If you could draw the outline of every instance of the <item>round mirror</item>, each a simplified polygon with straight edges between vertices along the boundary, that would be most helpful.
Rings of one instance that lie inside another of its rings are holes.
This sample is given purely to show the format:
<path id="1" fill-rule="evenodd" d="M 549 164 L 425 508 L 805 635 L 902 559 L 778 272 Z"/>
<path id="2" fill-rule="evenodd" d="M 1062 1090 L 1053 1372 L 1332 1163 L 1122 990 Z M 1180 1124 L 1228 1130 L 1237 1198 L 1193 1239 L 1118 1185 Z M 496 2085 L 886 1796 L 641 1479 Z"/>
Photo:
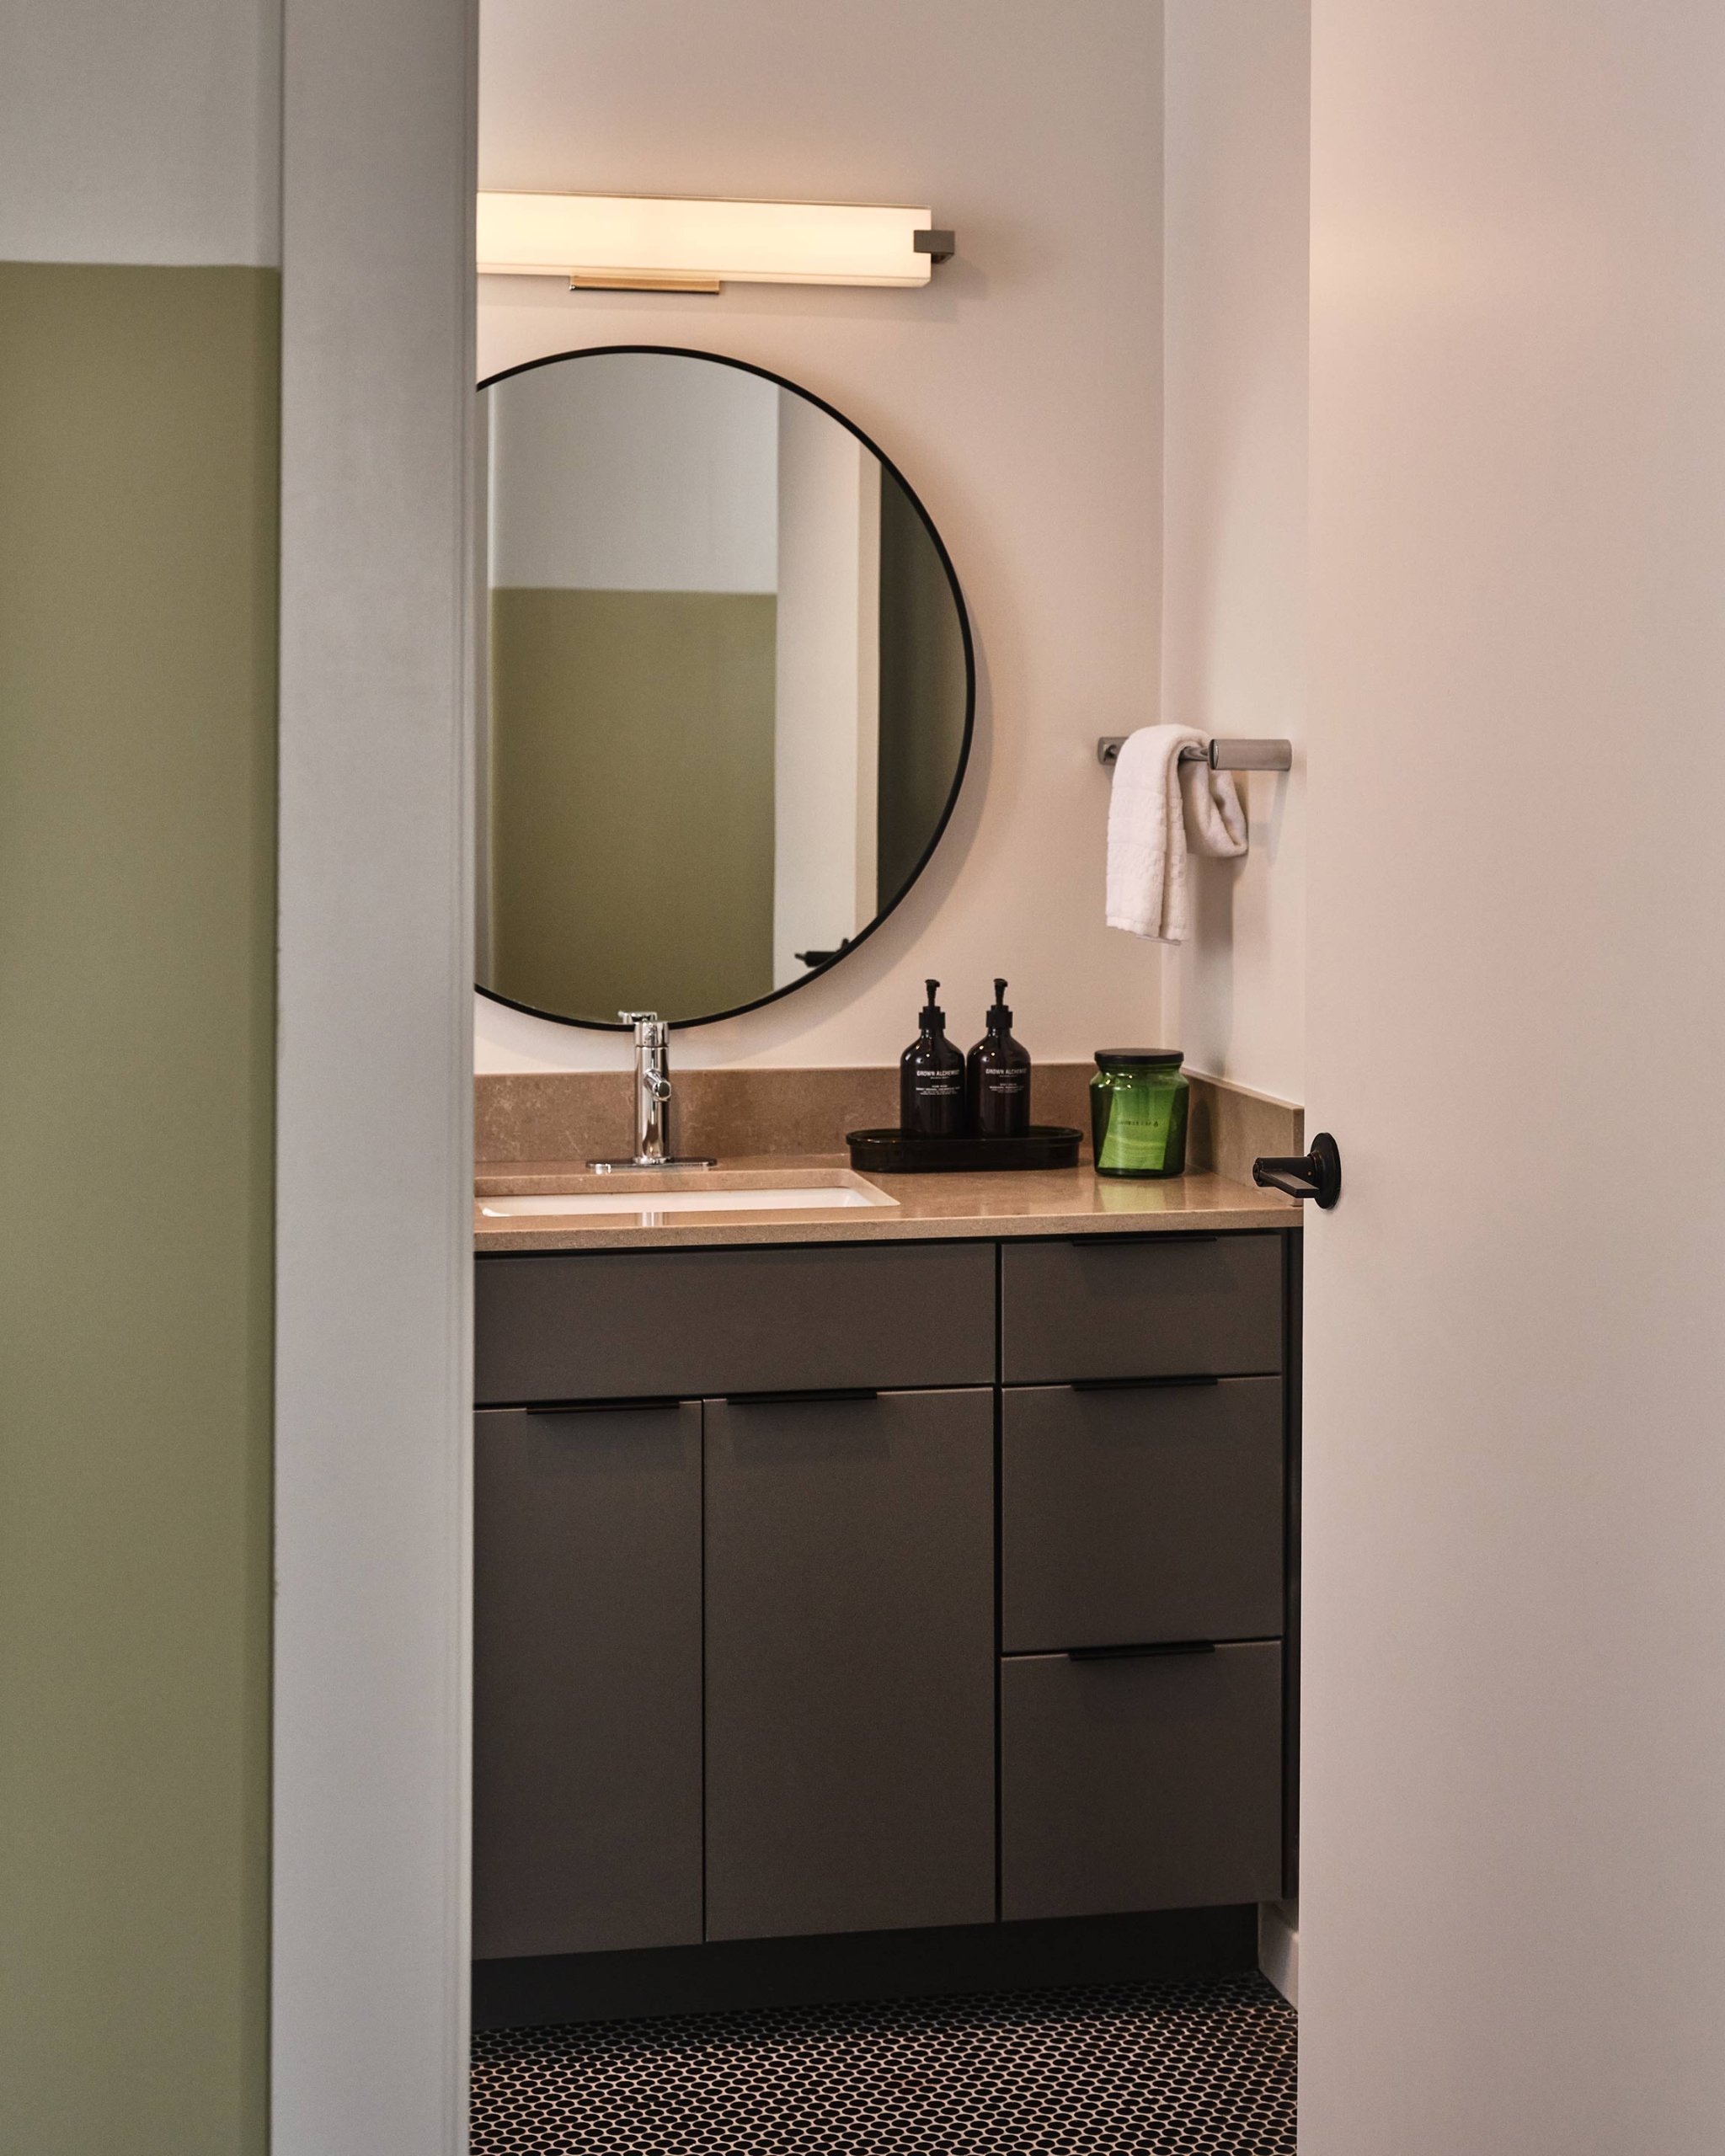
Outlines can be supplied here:
<path id="1" fill-rule="evenodd" d="M 820 400 L 761 369 L 692 351 L 631 345 L 575 352 L 511 371 L 481 384 L 489 605 L 478 774 L 478 947 L 480 989 L 501 1001 L 571 1024 L 618 1027 L 620 1011 L 651 1010 L 682 1026 L 727 1017 L 788 992 L 837 962 L 894 908 L 924 867 L 950 815 L 969 752 L 975 693 L 970 631 L 950 560 L 923 509 L 895 467 L 857 429 Z"/>

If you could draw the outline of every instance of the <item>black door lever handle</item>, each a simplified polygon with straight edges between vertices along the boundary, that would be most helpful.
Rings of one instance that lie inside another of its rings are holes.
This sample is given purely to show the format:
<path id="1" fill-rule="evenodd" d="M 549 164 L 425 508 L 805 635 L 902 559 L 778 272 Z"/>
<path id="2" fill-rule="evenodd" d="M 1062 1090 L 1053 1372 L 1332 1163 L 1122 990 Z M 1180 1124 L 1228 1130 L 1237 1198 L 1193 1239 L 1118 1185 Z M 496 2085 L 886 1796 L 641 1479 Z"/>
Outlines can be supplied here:
<path id="1" fill-rule="evenodd" d="M 1322 1210 L 1333 1207 L 1340 1196 L 1342 1182 L 1339 1151 L 1332 1135 L 1322 1132 L 1314 1139 L 1310 1152 L 1304 1156 L 1262 1157 L 1253 1162 L 1252 1175 L 1256 1186 L 1274 1188 L 1298 1199 L 1314 1199 Z"/>

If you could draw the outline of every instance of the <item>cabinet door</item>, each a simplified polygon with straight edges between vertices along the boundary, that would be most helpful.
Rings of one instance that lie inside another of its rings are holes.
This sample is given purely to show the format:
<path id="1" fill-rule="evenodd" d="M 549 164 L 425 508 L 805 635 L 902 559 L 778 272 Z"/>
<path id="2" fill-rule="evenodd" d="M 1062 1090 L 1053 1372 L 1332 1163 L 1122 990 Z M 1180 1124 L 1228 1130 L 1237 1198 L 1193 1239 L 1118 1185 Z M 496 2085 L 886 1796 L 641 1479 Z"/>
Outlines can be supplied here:
<path id="1" fill-rule="evenodd" d="M 991 1384 L 996 1371 L 995 1251 L 987 1243 L 803 1246 L 482 1256 L 476 1265 L 476 1387 L 480 1403 L 502 1406 L 665 1396 L 857 1387 L 909 1389 Z"/>
<path id="2" fill-rule="evenodd" d="M 1002 1647 L 1007 1654 L 1108 1644 L 1273 1637 L 1283 1630 L 1284 1400 L 1280 1378 L 1239 1378 L 1094 1391 L 1058 1387 L 1008 1390 L 1002 1402 L 1001 1487 Z"/>
<path id="3" fill-rule="evenodd" d="M 1007 1242 L 1001 1249 L 1002 1375 L 1008 1385 L 1181 1376 L 1270 1374 L 1280 1370 L 1283 1358 L 1283 1238 L 1279 1232 L 1231 1231 L 1211 1235 L 1182 1231 L 1140 1238 L 1097 1234 L 1068 1241 Z"/>
<path id="4" fill-rule="evenodd" d="M 707 1936 L 715 1940 L 986 1922 L 995 1918 L 992 1393 L 971 1390 L 762 1403 L 707 1403 Z"/>
<path id="5" fill-rule="evenodd" d="M 1001 1914 L 1014 1920 L 1247 1903 L 1271 1898 L 1281 1891 L 1281 1646 L 1269 1641 L 1224 1645 L 1208 1653 L 1087 1660 L 1053 1654 L 1009 1658 L 1001 1666 Z"/>
<path id="6" fill-rule="evenodd" d="M 478 1959 L 692 1943 L 701 1939 L 701 1475 L 699 1403 L 632 1410 L 551 1414 L 499 1411 L 478 1416 L 475 1470 L 473 1953 Z"/>

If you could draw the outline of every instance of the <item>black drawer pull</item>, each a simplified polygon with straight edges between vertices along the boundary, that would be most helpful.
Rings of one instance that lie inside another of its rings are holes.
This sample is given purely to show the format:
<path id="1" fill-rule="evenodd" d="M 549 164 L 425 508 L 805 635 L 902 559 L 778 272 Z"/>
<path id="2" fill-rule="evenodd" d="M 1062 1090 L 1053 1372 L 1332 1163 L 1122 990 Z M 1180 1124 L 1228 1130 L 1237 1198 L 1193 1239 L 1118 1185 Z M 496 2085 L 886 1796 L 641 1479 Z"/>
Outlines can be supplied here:
<path id="1" fill-rule="evenodd" d="M 1151 1243 L 1163 1245 L 1176 1243 L 1184 1245 L 1213 1243 L 1220 1239 L 1217 1233 L 1180 1230 L 1162 1230 L 1144 1232 L 1105 1231 L 1069 1236 L 1064 1240 L 1071 1246 L 1090 1249 L 1106 1246 L 1124 1246 L 1140 1247 Z"/>
<path id="2" fill-rule="evenodd" d="M 1216 1374 L 1185 1376 L 1104 1378 L 1074 1380 L 1071 1382 L 1071 1390 L 1081 1392 L 1152 1390 L 1216 1386 L 1222 1381 Z"/>
<path id="3" fill-rule="evenodd" d="M 1209 1641 L 1180 1641 L 1081 1647 L 1067 1651 L 1067 1658 L 1073 1662 L 1086 1662 L 1214 1654 L 1216 1645 Z"/>
<path id="4" fill-rule="evenodd" d="M 526 1403 L 522 1411 L 531 1415 L 550 1416 L 640 1412 L 665 1412 L 678 1408 L 685 1403 L 678 1396 L 628 1396 L 612 1399 Z"/>
<path id="5" fill-rule="evenodd" d="M 874 1401 L 879 1397 L 878 1388 L 839 1388 L 830 1390 L 817 1389 L 733 1393 L 724 1396 L 727 1406 L 750 1406 Z"/>

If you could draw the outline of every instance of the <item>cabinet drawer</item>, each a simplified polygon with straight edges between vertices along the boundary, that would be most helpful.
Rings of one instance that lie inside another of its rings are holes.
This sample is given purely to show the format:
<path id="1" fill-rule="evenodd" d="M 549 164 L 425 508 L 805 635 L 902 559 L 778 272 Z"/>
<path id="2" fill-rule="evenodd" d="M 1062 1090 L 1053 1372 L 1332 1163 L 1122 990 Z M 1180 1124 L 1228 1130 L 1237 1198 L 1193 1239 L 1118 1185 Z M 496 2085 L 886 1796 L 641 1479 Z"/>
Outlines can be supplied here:
<path id="1" fill-rule="evenodd" d="M 1001 1914 L 1009 1920 L 1257 1902 L 1274 1897 L 1281 1887 L 1281 1646 L 1273 1643 L 1223 1646 L 1210 1653 L 1081 1661 L 1049 1655 L 1007 1660 L 1001 1672 Z"/>
<path id="2" fill-rule="evenodd" d="M 1263 1639 L 1283 1630 L 1283 1403 L 1281 1379 L 1271 1376 L 1091 1391 L 1060 1387 L 1008 1390 L 1002 1400 L 1002 1647 L 1007 1653 L 1159 1641 Z"/>
<path id="3" fill-rule="evenodd" d="M 729 1392 L 988 1385 L 993 1378 L 995 1314 L 993 1246 L 976 1244 L 722 1251 L 569 1253 L 478 1258 L 476 1288 L 476 1381 L 480 1405 L 651 1396 L 696 1396 Z"/>
<path id="4" fill-rule="evenodd" d="M 701 1407 L 686 1405 L 558 1415 L 495 1412 L 477 1417 L 474 1481 L 473 1953 L 478 1959 L 697 1943 L 702 1928 Z"/>
<path id="5" fill-rule="evenodd" d="M 1007 1384 L 1057 1383 L 1077 1380 L 1272 1373 L 1282 1368 L 1282 1239 L 1274 1233 L 1227 1233 L 1210 1238 L 1171 1232 L 1164 1236 L 1133 1241 L 1099 1235 L 1063 1243 L 1007 1243 L 1002 1249 L 1002 1375 Z"/>
<path id="6" fill-rule="evenodd" d="M 877 1399 L 706 1406 L 707 1936 L 716 1940 L 990 1922 L 995 1914 L 994 1416 L 989 1390 L 886 1395 Z"/>

